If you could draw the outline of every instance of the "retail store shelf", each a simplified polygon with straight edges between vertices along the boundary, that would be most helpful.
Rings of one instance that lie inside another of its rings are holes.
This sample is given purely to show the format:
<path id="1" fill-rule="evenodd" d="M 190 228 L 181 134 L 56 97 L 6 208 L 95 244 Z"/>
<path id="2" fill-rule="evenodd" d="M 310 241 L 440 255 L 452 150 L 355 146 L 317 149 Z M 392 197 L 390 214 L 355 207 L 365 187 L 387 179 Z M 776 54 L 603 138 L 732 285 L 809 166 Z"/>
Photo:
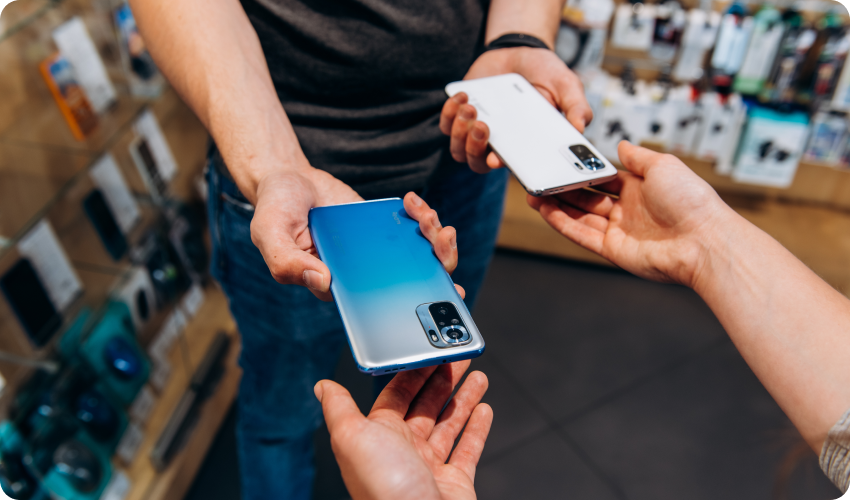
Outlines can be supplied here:
<path id="1" fill-rule="evenodd" d="M 239 343 L 235 325 L 229 314 L 226 299 L 218 288 L 209 287 L 205 290 L 206 300 L 195 318 L 185 330 L 183 338 L 176 343 L 170 355 L 170 361 L 175 368 L 168 383 L 161 393 L 145 427 L 145 438 L 135 459 L 125 470 L 133 487 L 125 500 L 153 500 L 182 498 L 188 489 L 236 395 L 241 374 L 238 364 Z M 169 466 L 161 473 L 156 472 L 149 457 L 155 443 L 187 387 L 192 374 L 218 331 L 224 331 L 231 337 L 231 343 L 224 361 L 225 370 L 210 398 L 204 402 L 197 422 L 182 450 L 176 454 Z"/>
<path id="2" fill-rule="evenodd" d="M 843 209 L 850 209 L 850 169 L 836 167 L 829 165 L 804 161 L 800 163 L 792 185 L 786 189 L 774 188 L 737 182 L 729 176 L 720 175 L 715 172 L 713 162 L 685 156 L 679 158 L 720 193 L 755 197 L 781 201 L 800 202 Z M 660 146 L 644 143 L 643 146 L 661 152 Z"/>

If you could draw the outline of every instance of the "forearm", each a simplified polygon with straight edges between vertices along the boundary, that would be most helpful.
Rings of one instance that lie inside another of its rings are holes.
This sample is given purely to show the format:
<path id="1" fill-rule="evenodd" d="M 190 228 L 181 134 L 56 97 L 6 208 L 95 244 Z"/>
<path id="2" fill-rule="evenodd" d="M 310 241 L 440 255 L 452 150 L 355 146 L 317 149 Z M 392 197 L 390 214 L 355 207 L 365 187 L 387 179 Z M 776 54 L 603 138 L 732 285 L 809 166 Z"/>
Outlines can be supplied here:
<path id="1" fill-rule="evenodd" d="M 485 38 L 486 44 L 507 33 L 519 33 L 528 34 L 536 37 L 548 44 L 550 48 L 554 46 L 559 26 L 564 0 L 493 0 L 490 6 Z"/>
<path id="2" fill-rule="evenodd" d="M 270 173 L 288 169 L 310 168 L 275 91 L 258 38 L 238 0 L 131 0 L 133 11 L 151 54 L 161 70 L 184 100 L 193 110 L 211 133 L 230 171 L 241 190 L 252 202 L 256 202 L 256 192 L 259 182 Z"/>
<path id="3" fill-rule="evenodd" d="M 742 355 L 754 372 L 812 447 L 819 452 L 827 433 L 850 406 L 850 316 L 850 301 L 828 285 L 772 238 L 734 213 L 711 241 L 711 248 L 698 275 L 695 288 L 715 313 Z"/>

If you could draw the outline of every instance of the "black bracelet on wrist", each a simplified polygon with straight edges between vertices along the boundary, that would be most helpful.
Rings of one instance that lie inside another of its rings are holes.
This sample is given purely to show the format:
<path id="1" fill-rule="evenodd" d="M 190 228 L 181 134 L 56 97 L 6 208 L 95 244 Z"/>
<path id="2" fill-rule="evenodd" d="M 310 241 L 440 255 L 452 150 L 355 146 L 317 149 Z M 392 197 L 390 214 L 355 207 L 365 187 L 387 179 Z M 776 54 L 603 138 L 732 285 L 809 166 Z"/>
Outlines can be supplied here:
<path id="1" fill-rule="evenodd" d="M 543 41 L 531 35 L 518 33 L 511 33 L 509 34 L 505 34 L 494 40 L 485 47 L 485 51 L 495 50 L 504 48 L 523 47 L 540 48 L 550 50 L 552 49 Z"/>

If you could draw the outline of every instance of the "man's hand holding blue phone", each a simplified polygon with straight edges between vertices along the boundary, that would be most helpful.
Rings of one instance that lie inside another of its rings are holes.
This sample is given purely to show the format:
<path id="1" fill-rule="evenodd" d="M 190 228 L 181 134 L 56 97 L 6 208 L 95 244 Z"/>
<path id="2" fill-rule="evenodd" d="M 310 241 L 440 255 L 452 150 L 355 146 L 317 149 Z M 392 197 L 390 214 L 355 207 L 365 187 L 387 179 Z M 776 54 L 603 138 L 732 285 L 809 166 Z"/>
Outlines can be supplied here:
<path id="1" fill-rule="evenodd" d="M 473 358 L 481 355 L 485 347 L 484 341 L 463 301 L 463 289 L 455 286 L 448 274 L 457 266 L 456 234 L 453 228 L 441 226 L 435 212 L 416 194 L 410 192 L 403 201 L 397 198 L 313 208 L 309 215 L 309 228 L 318 255 L 331 271 L 331 291 L 343 322 L 351 349 L 359 369 L 372 375 L 381 375 Z"/>

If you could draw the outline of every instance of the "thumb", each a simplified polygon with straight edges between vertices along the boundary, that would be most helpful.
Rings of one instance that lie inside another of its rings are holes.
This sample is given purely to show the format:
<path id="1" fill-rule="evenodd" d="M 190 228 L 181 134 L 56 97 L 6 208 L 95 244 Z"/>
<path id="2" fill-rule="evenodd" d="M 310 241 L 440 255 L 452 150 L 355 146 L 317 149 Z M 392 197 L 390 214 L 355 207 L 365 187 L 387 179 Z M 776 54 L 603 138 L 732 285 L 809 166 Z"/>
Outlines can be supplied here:
<path id="1" fill-rule="evenodd" d="M 326 424 L 331 435 L 346 421 L 356 421 L 365 419 L 348 391 L 340 385 L 330 380 L 321 380 L 314 387 L 314 393 L 321 404 Z"/>
<path id="2" fill-rule="evenodd" d="M 634 145 L 626 141 L 621 141 L 618 146 L 618 155 L 621 162 L 626 169 L 637 176 L 645 177 L 650 168 L 662 161 L 664 154 L 653 151 L 649 149 Z"/>

